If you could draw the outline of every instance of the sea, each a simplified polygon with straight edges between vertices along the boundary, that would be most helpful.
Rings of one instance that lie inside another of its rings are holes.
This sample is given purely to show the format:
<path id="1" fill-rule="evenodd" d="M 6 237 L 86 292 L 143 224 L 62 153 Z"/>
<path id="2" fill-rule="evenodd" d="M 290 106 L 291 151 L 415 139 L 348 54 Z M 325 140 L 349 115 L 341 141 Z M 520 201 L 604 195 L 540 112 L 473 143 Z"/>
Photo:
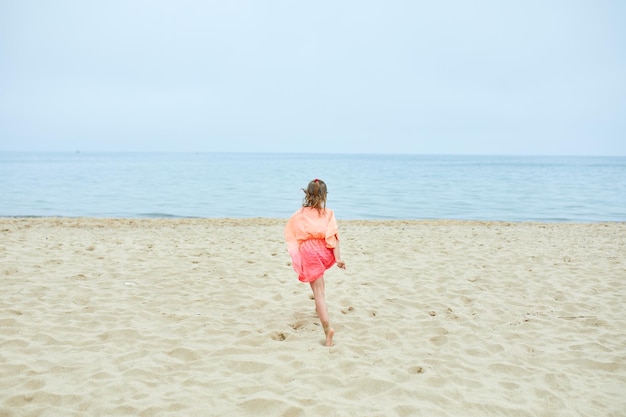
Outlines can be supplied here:
<path id="1" fill-rule="evenodd" d="M 334 209 L 337 219 L 392 220 L 446 219 L 523 222 L 626 222 L 626 157 L 544 156 L 496 156 L 385 154 L 176 153 L 0 152 L 0 217 L 44 217 L 149 218 L 287 218 L 301 206 L 304 187 L 315 178 L 324 180 L 328 186 L 328 207 Z"/>

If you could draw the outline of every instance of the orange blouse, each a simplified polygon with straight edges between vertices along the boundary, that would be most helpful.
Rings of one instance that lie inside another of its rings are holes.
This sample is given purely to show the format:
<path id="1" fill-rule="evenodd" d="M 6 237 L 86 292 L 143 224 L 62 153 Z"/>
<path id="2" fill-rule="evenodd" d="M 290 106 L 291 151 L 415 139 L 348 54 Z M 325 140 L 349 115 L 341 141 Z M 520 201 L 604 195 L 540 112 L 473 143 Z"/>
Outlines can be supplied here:
<path id="1" fill-rule="evenodd" d="M 284 233 L 288 249 L 294 249 L 298 248 L 301 242 L 310 239 L 325 239 L 327 248 L 335 248 L 338 240 L 338 228 L 336 219 L 333 211 L 327 208 L 319 213 L 317 209 L 309 207 L 303 207 L 295 212 L 287 222 Z"/>

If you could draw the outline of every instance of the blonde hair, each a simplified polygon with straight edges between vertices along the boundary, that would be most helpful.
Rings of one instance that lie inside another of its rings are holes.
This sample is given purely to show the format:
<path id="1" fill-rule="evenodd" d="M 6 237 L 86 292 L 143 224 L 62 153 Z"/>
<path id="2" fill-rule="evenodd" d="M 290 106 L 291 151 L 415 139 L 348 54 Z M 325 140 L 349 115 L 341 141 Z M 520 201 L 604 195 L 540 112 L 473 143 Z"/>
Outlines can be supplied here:
<path id="1" fill-rule="evenodd" d="M 302 205 L 304 207 L 309 207 L 317 209 L 320 214 L 326 207 L 327 187 L 324 181 L 318 179 L 314 179 L 308 184 L 307 188 L 303 190 L 305 194 Z"/>

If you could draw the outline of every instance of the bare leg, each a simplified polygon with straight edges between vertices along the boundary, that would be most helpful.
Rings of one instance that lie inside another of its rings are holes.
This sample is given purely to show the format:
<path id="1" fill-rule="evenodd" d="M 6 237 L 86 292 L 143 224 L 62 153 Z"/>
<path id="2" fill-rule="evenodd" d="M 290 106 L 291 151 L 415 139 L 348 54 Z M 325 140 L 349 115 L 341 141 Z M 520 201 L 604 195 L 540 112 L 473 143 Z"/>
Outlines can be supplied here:
<path id="1" fill-rule="evenodd" d="M 324 330 L 326 337 L 326 346 L 332 346 L 333 344 L 334 329 L 330 327 L 328 312 L 325 299 L 325 287 L 324 278 L 322 277 L 310 283 L 315 299 L 316 311 Z"/>

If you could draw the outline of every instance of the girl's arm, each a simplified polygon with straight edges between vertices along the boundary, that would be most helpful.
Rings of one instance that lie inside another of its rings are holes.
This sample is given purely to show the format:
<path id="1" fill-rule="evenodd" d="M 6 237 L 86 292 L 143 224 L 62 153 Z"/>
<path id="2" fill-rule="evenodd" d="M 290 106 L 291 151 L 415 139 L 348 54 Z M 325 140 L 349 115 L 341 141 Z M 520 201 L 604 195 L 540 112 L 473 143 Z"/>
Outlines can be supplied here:
<path id="1" fill-rule="evenodd" d="M 339 242 L 338 239 L 336 245 L 333 250 L 337 266 L 342 269 L 346 269 L 346 267 L 345 263 L 341 258 Z"/>

